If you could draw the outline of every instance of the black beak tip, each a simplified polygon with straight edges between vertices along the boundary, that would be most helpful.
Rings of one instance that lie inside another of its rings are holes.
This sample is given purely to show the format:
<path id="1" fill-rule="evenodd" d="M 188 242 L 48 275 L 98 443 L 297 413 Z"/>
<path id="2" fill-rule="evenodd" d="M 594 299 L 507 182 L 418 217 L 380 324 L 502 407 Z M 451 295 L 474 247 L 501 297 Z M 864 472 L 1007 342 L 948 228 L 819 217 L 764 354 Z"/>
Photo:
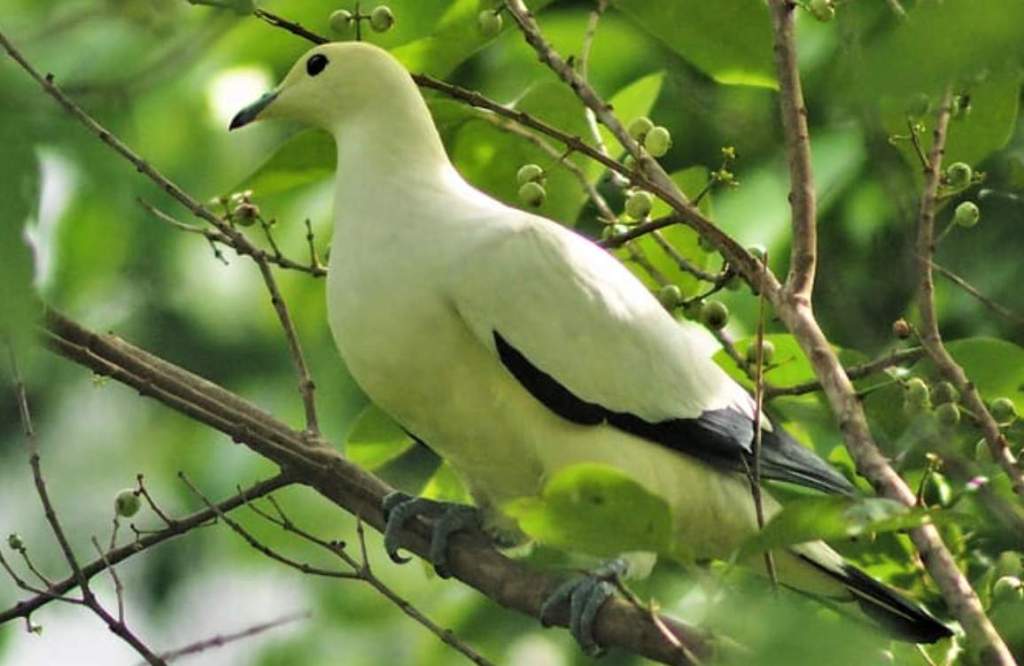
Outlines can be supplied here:
<path id="1" fill-rule="evenodd" d="M 234 116 L 230 122 L 228 127 L 229 131 L 232 131 L 248 124 L 249 119 L 245 117 L 245 112 L 241 111 Z"/>

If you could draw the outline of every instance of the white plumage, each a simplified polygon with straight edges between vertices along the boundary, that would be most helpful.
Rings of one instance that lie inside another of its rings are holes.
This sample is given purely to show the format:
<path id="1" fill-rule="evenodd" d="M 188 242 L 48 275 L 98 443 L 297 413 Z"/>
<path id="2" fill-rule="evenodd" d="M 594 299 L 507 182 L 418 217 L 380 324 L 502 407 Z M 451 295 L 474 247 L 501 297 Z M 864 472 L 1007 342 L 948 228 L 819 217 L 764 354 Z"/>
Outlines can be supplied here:
<path id="1" fill-rule="evenodd" d="M 405 70 L 383 50 L 362 43 L 319 46 L 299 61 L 276 92 L 240 114 L 233 126 L 261 117 L 290 117 L 328 129 L 338 141 L 337 203 L 327 294 L 331 330 L 351 373 L 372 400 L 453 465 L 486 515 L 502 530 L 515 529 L 500 508 L 507 501 L 539 494 L 546 479 L 565 467 L 583 462 L 607 463 L 629 476 L 671 507 L 673 536 L 668 555 L 683 560 L 727 556 L 756 530 L 753 501 L 742 466 L 751 446 L 753 403 L 749 395 L 703 352 L 692 330 L 674 320 L 626 268 L 588 240 L 555 223 L 502 204 L 469 186 L 450 164 L 424 102 Z M 782 582 L 841 600 L 866 599 L 891 611 L 896 623 L 935 622 L 877 582 L 865 592 L 851 583 L 850 566 L 820 541 L 778 555 Z M 844 493 L 853 487 L 821 461 L 779 431 L 766 443 L 766 475 Z M 769 517 L 779 508 L 767 493 L 764 504 Z M 928 625 L 917 639 L 927 639 L 940 630 Z"/>

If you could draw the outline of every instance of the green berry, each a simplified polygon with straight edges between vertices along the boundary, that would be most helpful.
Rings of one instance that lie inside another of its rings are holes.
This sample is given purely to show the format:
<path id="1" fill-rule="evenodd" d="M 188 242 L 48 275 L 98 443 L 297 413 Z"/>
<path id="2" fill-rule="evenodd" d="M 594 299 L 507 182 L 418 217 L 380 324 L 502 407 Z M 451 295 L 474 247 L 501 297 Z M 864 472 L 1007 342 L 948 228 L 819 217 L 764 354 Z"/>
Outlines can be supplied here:
<path id="1" fill-rule="evenodd" d="M 666 309 L 671 310 L 680 305 L 683 301 L 683 295 L 679 287 L 673 284 L 669 284 L 661 287 L 658 293 L 658 298 L 661 303 Z"/>
<path id="2" fill-rule="evenodd" d="M 990 412 L 997 423 L 1004 424 L 1012 423 L 1017 417 L 1017 413 L 1015 403 L 1010 399 L 1006 397 L 1001 397 L 994 400 L 990 406 Z"/>
<path id="3" fill-rule="evenodd" d="M 24 543 L 20 535 L 14 533 L 10 533 L 7 541 L 9 546 L 12 550 L 19 551 L 24 550 Z"/>
<path id="4" fill-rule="evenodd" d="M 651 156 L 656 157 L 662 157 L 667 153 L 672 144 L 671 136 L 667 128 L 660 126 L 655 126 L 647 132 L 643 143 L 644 147 Z"/>
<path id="5" fill-rule="evenodd" d="M 762 349 L 763 365 L 767 366 L 771 364 L 775 353 L 775 345 L 769 340 L 763 340 Z M 748 347 L 746 351 L 746 358 L 748 363 L 752 365 L 757 364 L 757 346 L 756 341 Z"/>
<path id="6" fill-rule="evenodd" d="M 330 14 L 329 20 L 329 24 L 332 31 L 339 34 L 346 34 L 351 28 L 353 20 L 353 16 L 350 11 L 343 9 L 339 9 Z"/>
<path id="7" fill-rule="evenodd" d="M 628 216 L 636 220 L 641 220 L 646 218 L 650 213 L 653 203 L 653 198 L 647 191 L 636 191 L 631 194 L 626 201 L 625 206 L 625 210 Z"/>
<path id="8" fill-rule="evenodd" d="M 935 411 L 935 415 L 938 421 L 943 427 L 952 428 L 959 424 L 961 416 L 958 406 L 954 403 L 947 402 L 938 406 Z"/>
<path id="9" fill-rule="evenodd" d="M 129 518 L 135 515 L 141 507 L 141 502 L 138 495 L 134 489 L 126 489 L 119 492 L 115 498 L 115 510 L 118 516 Z"/>
<path id="10" fill-rule="evenodd" d="M 728 309 L 721 301 L 711 301 L 707 301 L 701 309 L 700 315 L 702 323 L 707 327 L 713 330 L 720 330 L 728 323 L 729 315 Z"/>
<path id="11" fill-rule="evenodd" d="M 1024 562 L 1022 562 L 1022 557 L 1020 553 L 1013 551 L 1003 551 L 999 556 L 996 563 L 996 567 L 997 573 L 1001 576 L 1009 576 L 1020 577 L 1024 572 Z"/>
<path id="12" fill-rule="evenodd" d="M 536 182 L 526 182 L 518 190 L 519 199 L 524 203 L 533 207 L 538 207 L 542 205 L 546 197 L 546 191 L 543 186 Z"/>
<path id="13" fill-rule="evenodd" d="M 653 121 L 644 116 L 640 116 L 631 121 L 627 127 L 627 131 L 632 138 L 637 141 L 642 143 L 647 135 L 654 127 Z"/>
<path id="14" fill-rule="evenodd" d="M 501 31 L 503 24 L 503 17 L 498 13 L 492 10 L 484 10 L 479 13 L 477 19 L 479 31 L 486 38 L 491 38 L 497 35 Z"/>
<path id="15" fill-rule="evenodd" d="M 699 321 L 701 318 L 701 313 L 704 306 L 704 302 L 700 300 L 694 300 L 687 303 L 683 308 L 683 314 L 686 319 L 694 321 Z"/>
<path id="16" fill-rule="evenodd" d="M 900 340 L 907 339 L 912 335 L 913 330 L 910 324 L 904 318 L 900 318 L 893 322 L 892 329 L 893 335 Z"/>
<path id="17" fill-rule="evenodd" d="M 756 244 L 747 248 L 747 252 L 760 262 L 764 262 L 767 255 L 767 249 L 764 245 Z"/>
<path id="18" fill-rule="evenodd" d="M 516 178 L 519 185 L 523 185 L 530 182 L 540 182 L 544 176 L 544 172 L 543 168 L 536 164 L 530 163 L 522 166 L 517 172 Z"/>
<path id="19" fill-rule="evenodd" d="M 831 0 L 810 0 L 808 7 L 813 16 L 820 21 L 827 22 L 833 19 L 835 15 L 835 9 L 832 4 Z"/>
<path id="20" fill-rule="evenodd" d="M 616 237 L 628 232 L 628 227 L 622 224 L 612 224 L 606 225 L 602 228 L 601 239 L 608 240 Z"/>
<path id="21" fill-rule="evenodd" d="M 977 205 L 970 201 L 964 201 L 957 206 L 954 215 L 954 222 L 958 225 L 965 228 L 970 228 L 976 225 L 980 219 L 980 211 Z"/>
<path id="22" fill-rule="evenodd" d="M 919 378 L 912 378 L 905 384 L 906 399 L 915 404 L 922 404 L 930 401 L 930 391 L 928 386 L 925 381 Z"/>
<path id="23" fill-rule="evenodd" d="M 391 9 L 384 4 L 373 9 L 370 15 L 370 25 L 373 30 L 377 32 L 385 32 L 391 29 L 395 23 L 395 18 Z"/>
<path id="24" fill-rule="evenodd" d="M 1022 584 L 1020 578 L 1013 576 L 1003 576 L 996 580 L 993 586 L 992 593 L 993 603 L 1007 603 L 1021 600 L 1022 596 Z"/>
<path id="25" fill-rule="evenodd" d="M 973 177 L 973 172 L 970 166 L 963 162 L 955 162 L 946 169 L 946 181 L 949 187 L 959 190 L 966 188 L 970 185 Z"/>
<path id="26" fill-rule="evenodd" d="M 232 210 L 231 217 L 234 222 L 242 226 L 251 226 L 257 220 L 260 215 L 260 211 L 258 207 L 250 203 L 241 203 Z"/>
<path id="27" fill-rule="evenodd" d="M 957 403 L 960 398 L 960 394 L 954 385 L 947 381 L 939 382 L 932 390 L 931 395 L 935 404 L 940 405 L 948 403 Z"/>

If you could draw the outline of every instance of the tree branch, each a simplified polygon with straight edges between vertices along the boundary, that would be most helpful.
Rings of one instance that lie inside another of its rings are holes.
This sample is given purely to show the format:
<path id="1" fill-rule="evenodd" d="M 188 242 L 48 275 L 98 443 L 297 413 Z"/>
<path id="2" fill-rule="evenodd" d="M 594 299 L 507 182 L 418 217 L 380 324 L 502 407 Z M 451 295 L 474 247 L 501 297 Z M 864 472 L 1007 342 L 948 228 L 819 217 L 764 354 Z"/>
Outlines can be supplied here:
<path id="1" fill-rule="evenodd" d="M 381 505 L 384 496 L 393 489 L 347 460 L 331 448 L 308 446 L 302 433 L 293 430 L 231 392 L 133 346 L 115 336 L 94 333 L 51 311 L 47 317 L 45 342 L 55 352 L 102 375 L 109 376 L 201 422 L 206 423 L 282 466 L 298 482 L 312 487 L 329 500 L 380 531 L 385 526 Z M 483 533 L 470 532 L 453 535 L 449 558 L 453 575 L 505 607 L 539 618 L 541 605 L 560 582 L 557 578 L 509 559 L 497 552 Z M 598 616 L 594 635 L 601 644 L 620 647 L 663 663 L 680 664 L 679 652 L 670 645 L 647 615 L 624 600 L 606 602 Z M 708 634 L 667 617 L 660 618 L 693 655 L 704 661 L 712 655 L 713 645 Z M 427 523 L 416 519 L 402 533 L 401 546 L 425 558 L 429 555 L 430 530 Z M 560 609 L 552 619 L 557 625 L 568 626 L 568 609 Z"/>

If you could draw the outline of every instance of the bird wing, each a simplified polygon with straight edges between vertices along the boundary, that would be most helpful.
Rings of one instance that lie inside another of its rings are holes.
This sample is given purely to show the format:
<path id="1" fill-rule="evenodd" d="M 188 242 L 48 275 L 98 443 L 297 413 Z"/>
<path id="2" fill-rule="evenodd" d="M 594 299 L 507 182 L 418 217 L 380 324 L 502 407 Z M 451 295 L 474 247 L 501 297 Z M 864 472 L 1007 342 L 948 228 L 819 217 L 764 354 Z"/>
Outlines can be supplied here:
<path id="1" fill-rule="evenodd" d="M 754 400 L 705 353 L 693 324 L 679 324 L 623 265 L 592 242 L 546 219 L 511 210 L 498 224 L 488 226 L 497 232 L 483 235 L 448 275 L 449 288 L 456 310 L 481 343 L 486 346 L 527 391 L 561 417 L 585 425 L 607 424 L 729 470 L 744 471 L 752 460 Z M 816 455 L 764 419 L 761 465 L 763 476 L 846 495 L 854 490 L 850 483 Z"/>

